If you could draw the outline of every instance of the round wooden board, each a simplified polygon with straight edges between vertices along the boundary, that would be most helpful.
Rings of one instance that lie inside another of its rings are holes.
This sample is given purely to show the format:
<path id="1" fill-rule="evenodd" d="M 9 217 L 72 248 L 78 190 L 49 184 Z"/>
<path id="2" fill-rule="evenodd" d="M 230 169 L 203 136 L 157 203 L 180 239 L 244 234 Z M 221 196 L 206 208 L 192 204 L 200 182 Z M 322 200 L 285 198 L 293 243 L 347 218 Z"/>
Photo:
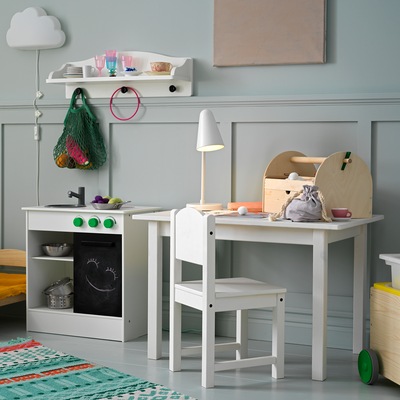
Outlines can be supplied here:
<path id="1" fill-rule="evenodd" d="M 325 199 L 328 214 L 330 214 L 330 209 L 334 207 L 348 207 L 352 213 L 352 218 L 368 218 L 372 216 L 372 180 L 369 168 L 360 157 L 354 154 L 350 154 L 351 163 L 346 164 L 344 170 L 341 169 L 345 158 L 346 152 L 337 152 L 328 157 L 321 165 L 316 174 L 315 179 L 315 185 L 318 186 Z"/>

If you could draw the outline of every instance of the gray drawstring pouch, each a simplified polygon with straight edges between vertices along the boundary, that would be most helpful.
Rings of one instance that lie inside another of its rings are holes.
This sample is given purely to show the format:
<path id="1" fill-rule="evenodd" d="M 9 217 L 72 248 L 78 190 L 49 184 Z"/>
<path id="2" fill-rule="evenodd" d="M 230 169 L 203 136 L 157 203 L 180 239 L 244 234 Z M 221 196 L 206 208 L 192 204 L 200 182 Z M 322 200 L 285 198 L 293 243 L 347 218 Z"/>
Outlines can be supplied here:
<path id="1" fill-rule="evenodd" d="M 318 221 L 322 219 L 322 205 L 319 197 L 318 190 L 317 186 L 304 185 L 302 195 L 298 198 L 294 198 L 287 206 L 285 211 L 284 218 L 289 219 L 296 222 L 307 222 Z"/>
<path id="2" fill-rule="evenodd" d="M 289 219 L 295 222 L 310 222 L 321 221 L 331 222 L 331 219 L 327 216 L 325 204 L 323 197 L 317 186 L 304 185 L 302 191 L 294 193 L 286 202 L 278 213 L 272 214 L 268 217 L 270 221 L 274 221 L 281 217 L 285 219 Z"/>

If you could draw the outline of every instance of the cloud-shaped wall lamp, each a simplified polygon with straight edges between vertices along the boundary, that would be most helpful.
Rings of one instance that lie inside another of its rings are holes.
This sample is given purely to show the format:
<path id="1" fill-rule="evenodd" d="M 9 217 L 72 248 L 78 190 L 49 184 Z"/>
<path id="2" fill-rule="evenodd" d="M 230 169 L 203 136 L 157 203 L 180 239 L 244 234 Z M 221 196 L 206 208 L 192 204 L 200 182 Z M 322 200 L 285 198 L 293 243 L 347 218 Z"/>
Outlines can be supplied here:
<path id="1" fill-rule="evenodd" d="M 32 50 L 51 49 L 63 46 L 66 37 L 64 32 L 62 31 L 60 22 L 55 16 L 48 16 L 45 10 L 39 7 L 30 7 L 22 11 L 17 13 L 12 17 L 9 29 L 6 36 L 7 42 L 10 47 L 22 50 Z"/>

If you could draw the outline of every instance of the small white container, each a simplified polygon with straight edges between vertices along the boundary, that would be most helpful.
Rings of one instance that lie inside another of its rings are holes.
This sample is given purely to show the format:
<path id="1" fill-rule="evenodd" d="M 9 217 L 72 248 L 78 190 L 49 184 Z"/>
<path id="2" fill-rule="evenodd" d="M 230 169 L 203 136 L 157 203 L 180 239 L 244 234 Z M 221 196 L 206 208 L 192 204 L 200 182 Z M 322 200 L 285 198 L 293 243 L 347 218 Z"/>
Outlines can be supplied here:
<path id="1" fill-rule="evenodd" d="M 400 290 L 400 254 L 381 254 L 380 253 L 379 258 L 385 260 L 386 264 L 391 266 L 392 280 L 392 287 Z"/>

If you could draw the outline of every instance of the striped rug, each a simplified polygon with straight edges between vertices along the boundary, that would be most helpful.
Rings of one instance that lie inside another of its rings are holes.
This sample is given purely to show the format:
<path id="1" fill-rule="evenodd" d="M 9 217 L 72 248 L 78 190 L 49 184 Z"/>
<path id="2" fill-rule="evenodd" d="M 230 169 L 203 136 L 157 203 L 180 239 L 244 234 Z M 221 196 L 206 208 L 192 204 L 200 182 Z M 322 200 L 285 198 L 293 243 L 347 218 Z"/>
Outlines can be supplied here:
<path id="1" fill-rule="evenodd" d="M 0 342 L 0 400 L 52 400 L 93 399 L 160 400 L 194 400 L 192 397 L 176 392 L 161 385 L 122 373 L 116 370 L 91 363 L 73 356 L 46 347 L 35 340 L 18 338 L 9 342 Z"/>

